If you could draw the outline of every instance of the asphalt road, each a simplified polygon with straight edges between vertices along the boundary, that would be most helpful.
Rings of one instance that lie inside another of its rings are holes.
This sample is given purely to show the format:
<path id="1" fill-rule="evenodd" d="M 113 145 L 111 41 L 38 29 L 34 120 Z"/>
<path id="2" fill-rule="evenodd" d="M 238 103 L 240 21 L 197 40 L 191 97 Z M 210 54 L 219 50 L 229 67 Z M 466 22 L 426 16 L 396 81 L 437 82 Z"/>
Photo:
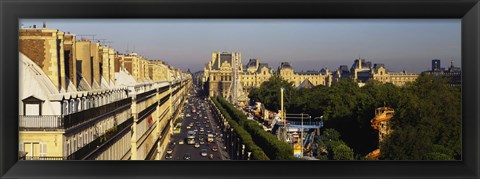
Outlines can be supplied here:
<path id="1" fill-rule="evenodd" d="M 194 93 L 185 108 L 184 112 L 185 116 L 181 123 L 182 123 L 181 129 L 179 134 L 173 134 L 170 143 L 174 142 L 176 143 L 172 153 L 172 159 L 166 159 L 166 154 L 162 156 L 162 160 L 185 160 L 184 158 L 185 154 L 189 153 L 192 161 L 219 160 L 229 160 L 228 154 L 223 148 L 223 144 L 220 135 L 222 131 L 216 126 L 219 126 L 214 119 L 207 101 L 196 97 Z M 199 148 L 195 148 L 194 145 L 189 145 L 186 140 L 188 131 L 195 130 L 193 129 L 197 129 L 195 141 L 198 143 L 200 142 L 200 138 L 203 138 L 204 144 L 201 144 Z M 209 131 L 217 134 L 212 143 L 208 144 L 207 139 L 208 130 Z M 201 149 L 207 149 L 207 157 L 201 156 Z M 204 129 L 204 135 L 199 135 L 201 127 Z M 187 126 L 193 122 L 193 126 L 191 129 L 187 129 Z M 218 150 L 216 152 L 212 150 L 213 146 L 217 146 Z M 180 140 L 184 140 L 184 144 L 179 144 Z M 210 159 L 209 154 L 213 154 L 213 159 Z M 191 112 L 194 107 L 197 113 Z M 186 117 L 188 113 L 191 116 Z M 204 119 L 206 115 L 207 119 Z"/>

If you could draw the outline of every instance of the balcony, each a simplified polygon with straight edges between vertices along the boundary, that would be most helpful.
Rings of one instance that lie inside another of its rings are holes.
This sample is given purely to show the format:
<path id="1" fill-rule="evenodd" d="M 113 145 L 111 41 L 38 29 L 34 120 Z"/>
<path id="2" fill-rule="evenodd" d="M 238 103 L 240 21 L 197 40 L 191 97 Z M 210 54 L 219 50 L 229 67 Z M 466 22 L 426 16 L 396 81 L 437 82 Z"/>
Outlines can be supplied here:
<path id="1" fill-rule="evenodd" d="M 29 116 L 25 116 L 21 115 L 23 116 L 19 116 L 19 125 L 20 129 L 28 129 L 26 128 L 33 129 L 60 129 L 64 127 L 63 125 L 62 116 L 60 115 L 49 115 L 35 116 L 27 115 Z"/>
<path id="2" fill-rule="evenodd" d="M 50 156 L 26 156 L 22 158 L 19 158 L 19 160 L 64 160 L 64 157 Z"/>
<path id="3" fill-rule="evenodd" d="M 87 144 L 78 150 L 67 157 L 68 160 L 92 160 L 110 147 L 123 136 L 127 134 L 130 130 L 130 128 L 133 123 L 133 116 L 126 121 L 117 126 L 114 127 L 108 130 L 106 133 Z"/>
<path id="4" fill-rule="evenodd" d="M 93 108 L 64 116 L 64 127 L 67 128 L 73 127 L 82 123 L 90 120 L 96 118 L 100 118 L 103 116 L 107 115 L 112 112 L 121 108 L 128 107 L 130 106 L 132 102 L 132 98 L 127 98 L 122 100 L 121 100 L 108 104 L 95 108 Z"/>
<path id="5" fill-rule="evenodd" d="M 53 115 L 31 116 L 19 116 L 19 128 L 25 130 L 46 130 L 67 129 L 71 128 L 92 120 L 93 119 L 99 119 L 105 116 L 107 116 L 116 111 L 129 108 L 132 102 L 132 98 L 128 98 L 121 100 L 117 101 L 101 106 L 62 116 L 63 115 Z"/>

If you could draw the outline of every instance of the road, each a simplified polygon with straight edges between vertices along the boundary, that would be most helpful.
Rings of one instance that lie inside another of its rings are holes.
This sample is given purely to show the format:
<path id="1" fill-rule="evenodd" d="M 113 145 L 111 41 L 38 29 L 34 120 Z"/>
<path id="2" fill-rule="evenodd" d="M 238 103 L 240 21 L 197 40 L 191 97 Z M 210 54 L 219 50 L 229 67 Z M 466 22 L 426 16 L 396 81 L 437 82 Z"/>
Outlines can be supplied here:
<path id="1" fill-rule="evenodd" d="M 191 156 L 190 160 L 194 161 L 215 160 L 229 160 L 229 157 L 223 146 L 221 135 L 223 135 L 221 130 L 216 123 L 217 120 L 214 119 L 207 101 L 198 97 L 193 88 L 191 92 L 192 95 L 184 109 L 185 118 L 179 120 L 181 124 L 180 132 L 172 135 L 170 143 L 175 143 L 175 147 L 173 147 L 172 155 L 171 159 L 166 159 L 167 154 L 166 153 L 162 156 L 162 160 L 187 160 L 183 158 L 187 153 Z M 200 144 L 200 147 L 196 148 L 191 144 L 187 144 L 188 131 L 192 131 L 196 129 L 197 130 L 195 136 L 195 142 Z M 214 141 L 209 144 L 207 141 L 207 133 L 215 134 Z M 207 149 L 207 156 L 201 156 L 201 149 Z M 213 151 L 212 149 L 215 145 L 218 149 L 218 151 Z M 209 158 L 210 154 L 213 154 L 213 158 Z M 199 143 L 201 138 L 204 144 Z M 179 144 L 180 141 L 184 141 L 184 144 Z M 186 128 L 191 125 L 190 129 Z M 200 132 L 202 128 L 204 131 Z M 193 112 L 194 108 L 196 112 Z"/>

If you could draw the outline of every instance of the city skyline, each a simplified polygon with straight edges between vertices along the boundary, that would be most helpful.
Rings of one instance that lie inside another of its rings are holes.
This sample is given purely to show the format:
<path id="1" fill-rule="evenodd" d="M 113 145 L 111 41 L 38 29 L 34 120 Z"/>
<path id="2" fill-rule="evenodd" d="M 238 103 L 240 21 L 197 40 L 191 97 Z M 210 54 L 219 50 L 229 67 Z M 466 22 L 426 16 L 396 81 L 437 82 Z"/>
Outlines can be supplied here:
<path id="1" fill-rule="evenodd" d="M 47 28 L 53 28 L 82 35 L 96 35 L 94 39 L 105 39 L 112 42 L 111 46 L 121 53 L 134 50 L 150 59 L 161 59 L 174 66 L 179 66 L 183 71 L 189 69 L 193 72 L 202 70 L 212 51 L 237 51 L 242 53 L 242 58 L 244 65 L 252 58 L 257 58 L 264 63 L 275 69 L 284 61 L 291 63 L 296 71 L 319 70 L 326 67 L 333 71 L 341 65 L 346 65 L 350 67 L 355 59 L 361 57 L 373 63 L 382 63 L 393 71 L 400 71 L 421 72 L 430 69 L 432 59 L 442 59 L 442 67 L 448 67 L 452 59 L 455 66 L 461 66 L 461 35 L 460 20 L 453 19 L 443 20 L 422 19 L 408 20 L 391 19 L 381 20 L 368 19 L 364 20 L 338 20 L 328 19 L 306 20 L 275 20 L 269 19 L 247 20 L 190 19 L 134 20 L 49 19 L 45 20 L 39 19 L 32 20 L 22 19 L 19 24 L 26 27 L 34 25 L 41 27 L 42 21 L 46 22 Z"/>

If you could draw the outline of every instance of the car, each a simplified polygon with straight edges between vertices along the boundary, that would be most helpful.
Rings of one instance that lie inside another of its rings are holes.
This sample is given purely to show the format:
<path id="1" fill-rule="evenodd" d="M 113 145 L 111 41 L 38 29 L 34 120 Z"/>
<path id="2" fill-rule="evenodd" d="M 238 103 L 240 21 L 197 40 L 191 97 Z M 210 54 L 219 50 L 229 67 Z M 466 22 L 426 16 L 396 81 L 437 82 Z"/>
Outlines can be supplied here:
<path id="1" fill-rule="evenodd" d="M 191 126 L 188 126 L 185 128 L 190 129 L 191 129 Z"/>
<path id="2" fill-rule="evenodd" d="M 187 152 L 184 156 L 184 160 L 190 160 L 191 159 L 191 155 L 188 153 Z"/>
<path id="3" fill-rule="evenodd" d="M 184 144 L 184 140 L 179 140 L 178 144 L 181 144 L 179 145 Z"/>
<path id="4" fill-rule="evenodd" d="M 199 135 L 204 135 L 205 134 L 202 130 L 201 132 L 200 130 Z"/>
<path id="5" fill-rule="evenodd" d="M 208 119 L 208 117 L 206 116 L 203 118 Z"/>
<path id="6" fill-rule="evenodd" d="M 203 140 L 199 142 L 202 146 L 203 145 L 205 144 L 205 141 Z"/>
<path id="7" fill-rule="evenodd" d="M 172 159 L 173 157 L 173 155 L 168 153 L 165 155 L 165 159 Z"/>
<path id="8" fill-rule="evenodd" d="M 204 132 L 204 128 L 200 128 L 200 132 Z"/>
<path id="9" fill-rule="evenodd" d="M 194 147 L 197 148 L 201 147 L 200 146 L 200 144 L 199 143 L 195 143 Z"/>
<path id="10" fill-rule="evenodd" d="M 204 127 L 209 128 L 209 126 L 207 125 Z"/>
<path id="11" fill-rule="evenodd" d="M 203 137 L 199 137 L 199 141 L 203 141 L 205 139 Z"/>
<path id="12" fill-rule="evenodd" d="M 218 151 L 218 147 L 217 146 L 213 146 L 212 149 L 212 151 L 217 152 Z"/>
<path id="13" fill-rule="evenodd" d="M 175 147 L 175 142 L 174 142 L 170 144 L 169 147 L 166 152 L 168 153 L 166 154 L 171 154 L 173 151 Z"/>
<path id="14" fill-rule="evenodd" d="M 203 124 L 206 124 L 208 122 L 204 121 Z"/>
<path id="15" fill-rule="evenodd" d="M 201 149 L 201 154 L 200 152 L 201 156 L 206 157 L 208 155 L 207 150 L 208 149 Z"/>

